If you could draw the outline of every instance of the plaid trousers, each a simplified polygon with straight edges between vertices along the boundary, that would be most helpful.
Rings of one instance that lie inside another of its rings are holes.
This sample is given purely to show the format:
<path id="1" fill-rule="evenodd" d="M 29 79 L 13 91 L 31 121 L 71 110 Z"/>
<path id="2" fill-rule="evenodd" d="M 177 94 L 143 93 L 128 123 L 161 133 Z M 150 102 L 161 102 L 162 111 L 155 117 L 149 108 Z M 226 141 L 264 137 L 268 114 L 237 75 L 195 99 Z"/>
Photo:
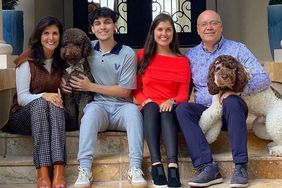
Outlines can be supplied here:
<path id="1" fill-rule="evenodd" d="M 65 146 L 66 148 L 65 133 L 65 123 L 64 110 L 56 107 L 51 103 L 47 101 L 42 98 L 40 98 L 31 102 L 27 105 L 10 115 L 9 121 L 2 130 L 5 132 L 11 132 L 9 133 L 28 135 L 32 135 L 33 147 L 33 158 L 35 167 L 39 168 L 43 166 L 50 166 L 54 163 L 59 161 L 66 163 L 66 153 Z"/>

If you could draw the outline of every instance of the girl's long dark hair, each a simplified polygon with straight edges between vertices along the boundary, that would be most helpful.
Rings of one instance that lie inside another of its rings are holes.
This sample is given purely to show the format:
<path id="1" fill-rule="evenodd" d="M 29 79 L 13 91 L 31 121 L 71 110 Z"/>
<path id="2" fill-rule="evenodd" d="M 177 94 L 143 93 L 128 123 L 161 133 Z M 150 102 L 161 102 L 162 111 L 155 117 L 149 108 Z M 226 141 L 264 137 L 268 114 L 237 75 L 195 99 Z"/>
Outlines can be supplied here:
<path id="1" fill-rule="evenodd" d="M 178 54 L 180 55 L 181 53 L 179 50 L 179 44 L 177 35 L 173 21 L 171 16 L 167 14 L 163 13 L 161 13 L 157 16 L 156 16 L 151 25 L 145 42 L 143 55 L 140 61 L 140 63 L 138 69 L 138 74 L 143 74 L 150 63 L 150 62 L 152 58 L 155 54 L 156 50 L 156 43 L 154 39 L 154 31 L 155 29 L 159 24 L 161 22 L 169 21 L 172 26 L 173 30 L 173 37 L 172 41 L 169 45 L 170 48 L 173 53 Z"/>
<path id="2" fill-rule="evenodd" d="M 36 27 L 34 29 L 32 34 L 29 39 L 29 43 L 28 44 L 29 48 L 31 48 L 32 52 L 32 56 L 34 63 L 43 64 L 44 57 L 42 44 L 41 43 L 41 36 L 43 32 L 44 29 L 49 26 L 54 25 L 58 27 L 60 38 L 59 44 L 57 47 L 54 52 L 53 57 L 52 67 L 60 67 L 62 63 L 62 60 L 60 56 L 61 40 L 63 32 L 63 26 L 61 22 L 56 18 L 54 17 L 48 16 L 40 20 Z"/>

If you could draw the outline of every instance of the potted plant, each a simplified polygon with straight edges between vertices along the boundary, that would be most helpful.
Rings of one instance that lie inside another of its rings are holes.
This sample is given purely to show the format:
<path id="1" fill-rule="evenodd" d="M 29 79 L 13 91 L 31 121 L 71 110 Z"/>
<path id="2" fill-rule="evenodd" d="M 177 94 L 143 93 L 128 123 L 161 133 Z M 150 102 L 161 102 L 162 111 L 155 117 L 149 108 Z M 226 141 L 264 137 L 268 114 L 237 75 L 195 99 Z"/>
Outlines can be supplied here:
<path id="1" fill-rule="evenodd" d="M 2 0 L 2 9 L 5 10 L 14 10 L 15 6 L 18 4 L 18 0 Z"/>
<path id="2" fill-rule="evenodd" d="M 22 53 L 23 49 L 23 41 L 24 37 L 23 24 L 23 11 L 19 10 L 14 10 L 16 5 L 17 5 L 19 0 L 2 0 L 2 6 L 3 30 L 3 37 L 5 41 L 13 47 L 13 51 L 12 54 L 14 55 L 18 55 Z"/>
<path id="3" fill-rule="evenodd" d="M 268 22 L 268 32 L 269 42 L 272 56 L 274 59 L 274 49 L 281 49 L 280 41 L 282 40 L 282 0 L 270 0 L 267 8 Z"/>
<path id="4" fill-rule="evenodd" d="M 282 0 L 270 0 L 269 2 L 269 6 L 270 5 L 282 4 Z"/>

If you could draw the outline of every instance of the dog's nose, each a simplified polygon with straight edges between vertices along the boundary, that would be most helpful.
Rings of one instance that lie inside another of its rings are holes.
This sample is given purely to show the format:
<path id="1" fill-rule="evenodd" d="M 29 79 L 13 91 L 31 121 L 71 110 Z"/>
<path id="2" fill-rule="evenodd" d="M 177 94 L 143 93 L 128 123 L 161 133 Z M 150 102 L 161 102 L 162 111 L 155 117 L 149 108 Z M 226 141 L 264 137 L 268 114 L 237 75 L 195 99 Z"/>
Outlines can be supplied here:
<path id="1" fill-rule="evenodd" d="M 228 75 L 224 74 L 220 76 L 223 78 L 221 79 L 226 80 L 228 77 Z"/>
<path id="2" fill-rule="evenodd" d="M 70 54 L 68 50 L 65 51 L 65 56 L 68 57 L 70 56 Z"/>

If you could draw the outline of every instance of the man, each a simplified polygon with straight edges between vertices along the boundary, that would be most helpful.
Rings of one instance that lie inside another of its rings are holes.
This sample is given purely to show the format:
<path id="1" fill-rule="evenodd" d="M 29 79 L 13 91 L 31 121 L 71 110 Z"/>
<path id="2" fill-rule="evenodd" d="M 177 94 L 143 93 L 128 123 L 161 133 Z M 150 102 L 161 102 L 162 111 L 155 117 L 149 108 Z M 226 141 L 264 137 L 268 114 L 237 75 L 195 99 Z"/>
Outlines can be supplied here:
<path id="1" fill-rule="evenodd" d="M 220 101 L 222 103 L 223 113 L 222 118 L 223 124 L 223 128 L 227 129 L 231 144 L 233 160 L 235 166 L 230 185 L 232 187 L 248 187 L 247 164 L 248 160 L 247 143 L 247 128 L 246 121 L 248 112 L 248 108 L 240 96 L 245 95 L 251 95 L 262 91 L 270 86 L 271 82 L 265 71 L 253 54 L 241 43 L 225 39 L 222 35 L 223 28 L 220 16 L 215 12 L 211 10 L 206 10 L 199 15 L 197 22 L 197 31 L 202 40 L 201 44 L 189 50 L 186 54 L 191 63 L 192 79 L 195 91 L 195 103 L 182 103 L 177 107 L 176 112 L 179 123 L 184 135 L 189 152 L 192 159 L 193 166 L 199 169 L 200 174 L 190 180 L 188 184 L 195 187 L 204 187 L 219 183 L 223 181 L 217 165 L 213 160 L 210 148 L 204 134 L 199 126 L 198 122 L 203 111 L 207 109 L 211 104 L 212 98 L 208 91 L 207 84 L 207 75 L 210 64 L 220 55 L 230 55 L 236 58 L 246 68 L 250 70 L 252 77 L 245 89 L 243 93 L 236 93 L 229 91 L 221 94 Z"/>
<path id="2" fill-rule="evenodd" d="M 84 110 L 84 115 L 81 121 L 79 140 L 79 145 L 78 160 L 80 164 L 78 177 L 73 187 L 90 187 L 92 178 L 91 170 L 95 144 L 97 139 L 97 133 L 101 131 L 112 130 L 116 130 L 127 131 L 129 148 L 130 168 L 128 172 L 128 177 L 132 184 L 142 185 L 146 186 L 146 182 L 143 177 L 143 173 L 141 167 L 143 156 L 143 124 L 142 115 L 137 106 L 132 103 L 131 91 L 136 88 L 136 73 L 137 65 L 135 52 L 129 47 L 116 42 L 114 39 L 114 33 L 116 29 L 116 22 L 118 17 L 116 13 L 110 9 L 103 7 L 95 10 L 90 16 L 91 28 L 98 40 L 92 42 L 93 50 L 93 54 L 89 59 L 91 72 L 95 80 L 95 83 L 90 82 L 86 76 L 77 77 L 73 77 L 70 85 L 78 91 L 89 91 L 95 93 L 94 100 L 87 105 Z"/>

